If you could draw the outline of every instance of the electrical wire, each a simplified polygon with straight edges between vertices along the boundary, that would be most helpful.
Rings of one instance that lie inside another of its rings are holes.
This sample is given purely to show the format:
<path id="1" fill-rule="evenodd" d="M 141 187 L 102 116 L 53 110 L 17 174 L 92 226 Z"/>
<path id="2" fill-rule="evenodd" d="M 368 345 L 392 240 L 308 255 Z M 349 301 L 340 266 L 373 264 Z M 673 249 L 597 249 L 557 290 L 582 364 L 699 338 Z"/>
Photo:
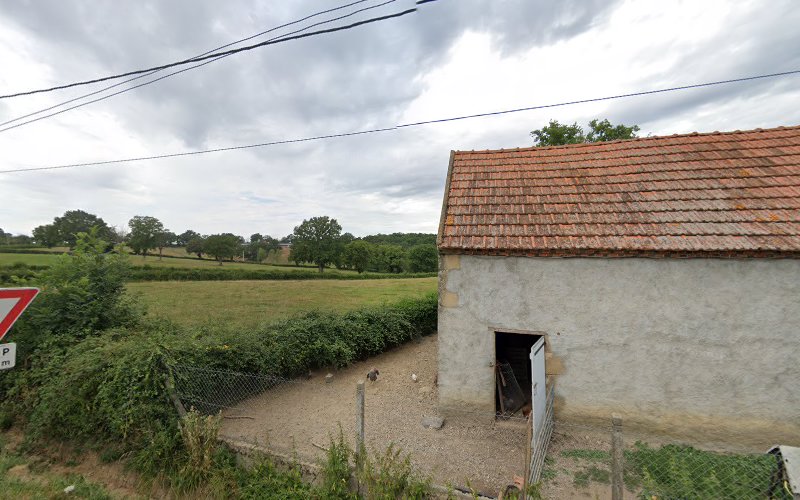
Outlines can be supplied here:
<path id="1" fill-rule="evenodd" d="M 400 12 L 372 18 L 337 27 L 291 36 L 238 48 L 222 52 L 218 52 L 158 66 L 90 80 L 81 81 L 53 87 L 28 91 L 19 92 L 0 96 L 0 100 L 5 99 L 48 92 L 92 84 L 139 74 L 147 73 L 202 61 L 252 50 L 266 46 L 340 31 L 352 29 L 364 25 L 394 19 L 416 12 L 418 8 L 411 8 Z"/>
<path id="2" fill-rule="evenodd" d="M 799 74 L 800 70 L 782 72 L 680 86 L 609 96 L 569 101 L 558 103 L 524 107 L 499 111 L 466 115 L 408 123 L 388 127 L 341 133 L 330 134 L 301 138 L 289 139 L 245 145 L 234 146 L 175 153 L 110 160 L 40 167 L 0 170 L 0 174 L 63 169 L 89 166 L 93 166 L 180 157 L 212 153 L 257 148 L 285 144 L 300 143 L 328 139 L 355 136 L 399 130 L 405 128 L 477 118 L 485 117 L 585 103 L 606 101 L 631 97 L 648 95 L 734 83 Z"/>
<path id="3" fill-rule="evenodd" d="M 141 87 L 149 85 L 178 74 L 195 69 L 220 60 L 233 54 L 226 54 L 190 67 L 169 73 L 158 78 L 117 91 L 55 112 L 0 129 L 0 133 L 48 118 L 131 91 Z M 0 123 L 0 127 L 14 122 L 55 108 L 105 91 L 132 81 L 150 76 L 163 70 L 156 70 L 149 73 L 135 77 L 105 88 L 61 103 L 41 110 Z M 300 29 L 270 39 L 267 41 L 275 41 L 287 36 L 302 32 L 317 26 L 337 21 L 372 9 L 379 8 L 398 0 L 388 0 L 379 4 L 359 9 L 347 14 L 334 18 L 312 24 Z M 215 51 L 262 35 L 309 19 L 318 15 L 348 7 L 368 0 L 361 0 L 344 6 L 311 15 L 299 20 L 279 26 L 241 40 L 230 43 L 202 54 L 198 58 Z"/>
<path id="4" fill-rule="evenodd" d="M 269 29 L 253 35 L 215 48 L 193 57 L 200 57 L 252 39 L 289 26 L 303 22 L 314 17 L 356 5 L 369 0 L 357 0 L 357 1 L 334 8 L 314 13 L 303 18 L 287 23 Z M 41 109 L 0 123 L 0 127 L 56 108 L 103 92 L 142 78 L 149 76 L 158 72 L 157 70 L 150 73 L 142 75 L 117 83 L 96 91 L 82 95 L 46 108 Z"/>

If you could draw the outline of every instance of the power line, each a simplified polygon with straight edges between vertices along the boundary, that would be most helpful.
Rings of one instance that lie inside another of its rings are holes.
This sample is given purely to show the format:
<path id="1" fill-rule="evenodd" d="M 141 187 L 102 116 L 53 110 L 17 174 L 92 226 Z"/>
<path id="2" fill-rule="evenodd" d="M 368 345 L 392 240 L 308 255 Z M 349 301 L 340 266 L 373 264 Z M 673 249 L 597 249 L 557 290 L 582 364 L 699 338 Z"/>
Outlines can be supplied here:
<path id="1" fill-rule="evenodd" d="M 125 73 L 53 87 L 4 95 L 0 95 L 0 99 L 4 99 L 21 96 L 30 95 L 92 84 L 139 74 L 148 73 L 174 67 L 235 54 L 274 44 L 352 29 L 364 25 L 401 17 L 416 12 L 416 7 L 396 13 L 368 19 L 337 27 L 281 38 L 277 40 L 268 41 L 222 52 L 217 52 L 203 56 L 140 70 L 130 71 Z"/>
<path id="2" fill-rule="evenodd" d="M 499 111 L 466 115 L 401 124 L 395 126 L 342 133 L 330 134 L 301 138 L 281 140 L 261 143 L 165 154 L 121 159 L 50 166 L 4 170 L 0 170 L 0 174 L 9 173 L 51 170 L 132 162 L 188 156 L 219 152 L 249 149 L 276 145 L 307 142 L 328 139 L 354 136 L 393 131 L 418 126 L 499 115 L 578 104 L 603 101 L 655 94 L 727 84 L 799 74 L 800 70 L 789 71 L 687 85 L 609 96 L 569 101 L 559 103 L 531 106 Z"/>
<path id="3" fill-rule="evenodd" d="M 149 85 L 170 77 L 220 60 L 233 54 L 225 54 L 193 66 L 169 73 L 158 78 L 141 83 L 118 91 L 39 117 L 0 129 L 0 133 L 48 118 L 91 104 Z M 382 3 L 360 9 L 338 17 L 318 22 L 302 28 L 268 40 L 272 41 L 281 40 L 287 36 L 302 32 L 317 26 L 337 21 L 360 13 L 369 10 L 382 7 L 398 0 L 388 0 Z M 162 70 L 158 70 L 132 78 L 106 88 L 36 112 L 1 123 L 0 127 L 7 124 L 32 115 L 96 94 L 131 81 L 152 75 Z M 230 46 L 292 24 L 303 21 L 299 20 L 272 29 L 236 42 L 231 42 L 225 46 Z M 306 20 L 319 14 L 315 14 L 302 19 Z M 209 54 L 219 49 L 214 49 L 204 54 Z M 327 13 L 335 9 L 330 9 L 321 13 Z M 346 6 L 351 6 L 358 2 L 354 2 Z"/>
<path id="4" fill-rule="evenodd" d="M 292 25 L 300 23 L 312 18 L 332 12 L 350 7 L 367 1 L 369 0 L 358 0 L 348 4 L 314 13 L 297 20 L 277 26 L 247 37 L 226 44 L 215 48 L 193 57 L 201 57 L 223 49 L 258 37 Z M 160 71 L 153 71 L 153 72 L 137 76 L 109 86 L 56 104 L 0 123 L 0 127 L 56 108 L 106 91 L 136 80 L 155 74 Z M 366 9 L 362 9 L 352 13 L 355 14 Z M 79 106 L 76 106 L 69 109 L 74 109 Z M 315 25 L 310 25 L 307 29 Z M 47 115 L 54 116 L 55 114 Z"/>

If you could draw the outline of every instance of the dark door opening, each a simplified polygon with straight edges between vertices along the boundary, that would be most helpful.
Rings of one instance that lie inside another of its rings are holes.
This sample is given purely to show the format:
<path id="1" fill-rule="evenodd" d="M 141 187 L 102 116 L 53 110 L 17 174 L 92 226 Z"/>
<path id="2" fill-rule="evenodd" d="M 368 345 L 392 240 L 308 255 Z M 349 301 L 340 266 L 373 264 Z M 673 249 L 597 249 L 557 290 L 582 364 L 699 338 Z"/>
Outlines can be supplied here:
<path id="1" fill-rule="evenodd" d="M 530 412 L 533 377 L 530 358 L 531 348 L 542 336 L 532 334 L 499 332 L 495 333 L 495 369 L 496 387 L 495 396 L 496 412 L 500 415 L 510 416 L 521 413 L 526 415 Z"/>

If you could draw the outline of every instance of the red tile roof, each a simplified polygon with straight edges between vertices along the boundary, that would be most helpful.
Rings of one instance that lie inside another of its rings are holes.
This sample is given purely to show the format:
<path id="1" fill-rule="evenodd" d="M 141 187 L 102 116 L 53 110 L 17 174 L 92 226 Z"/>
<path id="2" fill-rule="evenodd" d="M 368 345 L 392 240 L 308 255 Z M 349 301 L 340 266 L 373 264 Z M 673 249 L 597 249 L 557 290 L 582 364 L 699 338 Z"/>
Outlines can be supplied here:
<path id="1" fill-rule="evenodd" d="M 452 153 L 437 246 L 444 253 L 559 256 L 647 256 L 800 257 L 800 126 L 739 132 L 678 135 L 589 144 L 490 151 L 456 151 Z"/>

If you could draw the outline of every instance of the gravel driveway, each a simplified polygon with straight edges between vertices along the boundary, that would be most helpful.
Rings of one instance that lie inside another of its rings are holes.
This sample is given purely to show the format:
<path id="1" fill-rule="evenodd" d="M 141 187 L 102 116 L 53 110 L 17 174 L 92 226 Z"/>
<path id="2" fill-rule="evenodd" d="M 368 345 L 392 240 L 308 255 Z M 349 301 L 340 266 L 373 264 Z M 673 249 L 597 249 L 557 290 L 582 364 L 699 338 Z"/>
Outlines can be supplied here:
<path id="1" fill-rule="evenodd" d="M 422 428 L 421 421 L 424 417 L 437 415 L 437 389 L 434 382 L 437 368 L 437 336 L 431 335 L 337 372 L 328 384 L 325 379 L 326 372 L 315 373 L 309 380 L 295 381 L 251 399 L 228 411 L 226 415 L 238 418 L 226 418 L 221 432 L 222 436 L 261 444 L 280 452 L 296 452 L 301 460 L 311 462 L 321 459 L 324 453 L 316 445 L 327 447 L 330 435 L 336 435 L 340 425 L 352 445 L 355 429 L 355 397 L 357 381 L 366 381 L 365 426 L 366 439 L 369 449 L 383 451 L 391 443 L 410 453 L 412 462 L 423 474 L 431 476 L 435 484 L 465 487 L 468 482 L 478 491 L 496 496 L 501 487 L 512 482 L 514 475 L 522 476 L 524 471 L 526 430 L 523 422 L 497 422 L 490 416 L 466 416 L 448 419 L 440 430 Z M 380 376 L 376 382 L 367 381 L 365 376 L 372 366 L 379 368 Z M 412 380 L 412 373 L 417 375 L 417 383 Z"/>

